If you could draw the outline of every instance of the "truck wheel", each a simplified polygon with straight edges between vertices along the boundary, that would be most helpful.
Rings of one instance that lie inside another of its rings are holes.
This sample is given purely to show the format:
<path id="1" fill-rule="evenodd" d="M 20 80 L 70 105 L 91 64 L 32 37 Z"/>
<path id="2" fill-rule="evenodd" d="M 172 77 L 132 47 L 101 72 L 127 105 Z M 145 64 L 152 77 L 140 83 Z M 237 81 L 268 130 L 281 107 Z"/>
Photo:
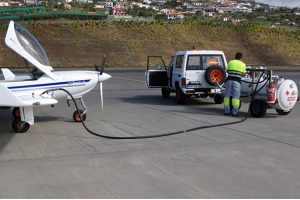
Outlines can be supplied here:
<path id="1" fill-rule="evenodd" d="M 185 100 L 185 97 L 183 93 L 180 88 L 181 87 L 176 87 L 176 100 L 177 104 L 184 104 Z"/>
<path id="2" fill-rule="evenodd" d="M 171 93 L 168 89 L 164 88 L 161 88 L 161 90 L 163 98 L 169 98 L 170 97 L 170 93 Z"/>
<path id="3" fill-rule="evenodd" d="M 224 99 L 224 96 L 221 94 L 217 94 L 216 96 L 215 94 L 214 100 L 215 104 L 222 104 Z"/>
<path id="4" fill-rule="evenodd" d="M 288 115 L 291 111 L 292 110 L 288 111 L 284 111 L 279 109 L 276 109 L 276 112 L 280 115 Z"/>
<path id="5" fill-rule="evenodd" d="M 250 112 L 253 117 L 258 118 L 264 117 L 266 113 L 267 106 L 265 102 L 261 100 L 255 100 L 250 103 Z"/>
<path id="6" fill-rule="evenodd" d="M 206 69 L 205 76 L 205 78 L 208 84 L 212 86 L 214 86 L 214 83 L 219 83 L 220 85 L 224 83 L 226 80 L 226 74 L 224 68 L 220 66 L 216 65 L 214 66 L 212 66 Z"/>

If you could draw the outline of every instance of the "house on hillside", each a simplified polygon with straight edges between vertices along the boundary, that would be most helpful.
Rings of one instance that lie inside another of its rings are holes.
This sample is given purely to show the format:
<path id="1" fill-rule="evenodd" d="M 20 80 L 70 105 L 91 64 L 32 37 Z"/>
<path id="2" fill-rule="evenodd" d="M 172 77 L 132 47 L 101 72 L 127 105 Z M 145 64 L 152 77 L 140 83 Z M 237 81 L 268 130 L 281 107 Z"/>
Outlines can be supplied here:
<path id="1" fill-rule="evenodd" d="M 8 2 L 9 6 L 21 6 L 23 4 L 21 2 L 15 1 L 13 2 Z"/>
<path id="2" fill-rule="evenodd" d="M 154 0 L 151 2 L 156 3 L 162 5 L 163 5 L 168 1 L 166 0 Z"/>
<path id="3" fill-rule="evenodd" d="M 143 0 L 143 3 L 147 4 L 151 4 L 152 2 L 152 0 Z"/>
<path id="4" fill-rule="evenodd" d="M 81 3 L 91 3 L 92 5 L 93 1 L 91 0 L 76 0 L 76 2 Z"/>
<path id="5" fill-rule="evenodd" d="M 95 4 L 94 7 L 96 9 L 104 9 L 105 8 L 104 4 Z"/>
<path id="6" fill-rule="evenodd" d="M 35 0 L 22 0 L 21 3 L 28 5 L 37 5 L 37 1 Z"/>
<path id="7" fill-rule="evenodd" d="M 130 6 L 128 2 L 116 2 L 116 5 L 113 7 L 125 10 L 128 10 Z"/>
<path id="8" fill-rule="evenodd" d="M 202 3 L 201 3 L 197 1 L 193 1 L 187 2 L 189 1 L 183 1 L 182 4 L 182 6 L 187 8 L 188 9 L 198 9 L 202 7 Z"/>
<path id="9" fill-rule="evenodd" d="M 110 15 L 125 15 L 125 13 L 123 9 L 115 8 L 114 8 L 110 10 Z"/>
<path id="10" fill-rule="evenodd" d="M 9 3 L 7 2 L 0 2 L 0 7 L 10 6 L 9 5 Z"/>
<path id="11" fill-rule="evenodd" d="M 176 12 L 172 11 L 174 12 L 170 12 L 166 14 L 168 20 L 183 19 L 184 17 L 185 16 L 181 13 Z"/>
<path id="12" fill-rule="evenodd" d="M 202 14 L 202 16 L 211 17 L 215 16 L 214 15 L 214 13 L 213 12 L 209 12 L 203 11 Z"/>
<path id="13" fill-rule="evenodd" d="M 232 17 L 231 22 L 236 25 L 237 24 L 242 23 L 240 22 L 246 21 L 244 19 L 234 18 L 233 19 Z"/>
<path id="14" fill-rule="evenodd" d="M 114 2 L 108 1 L 106 2 L 105 3 L 105 8 L 113 8 L 114 4 L 112 3 Z"/>

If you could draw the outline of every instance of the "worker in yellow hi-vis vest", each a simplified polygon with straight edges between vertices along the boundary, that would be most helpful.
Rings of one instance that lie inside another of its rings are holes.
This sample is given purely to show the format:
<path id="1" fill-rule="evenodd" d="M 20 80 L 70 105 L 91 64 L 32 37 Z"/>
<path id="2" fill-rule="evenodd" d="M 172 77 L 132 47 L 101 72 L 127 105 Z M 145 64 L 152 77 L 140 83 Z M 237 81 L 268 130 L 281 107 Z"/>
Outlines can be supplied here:
<path id="1" fill-rule="evenodd" d="M 227 70 L 228 76 L 226 82 L 226 87 L 224 101 L 224 115 L 227 115 L 232 114 L 232 116 L 237 116 L 238 114 L 239 107 L 240 103 L 241 85 L 241 79 L 243 75 L 244 77 L 246 70 L 246 65 L 241 60 L 243 56 L 243 54 L 238 52 L 237 54 L 236 52 L 235 60 L 231 60 L 228 64 L 227 66 Z M 230 110 L 230 97 L 232 97 L 232 110 Z"/>

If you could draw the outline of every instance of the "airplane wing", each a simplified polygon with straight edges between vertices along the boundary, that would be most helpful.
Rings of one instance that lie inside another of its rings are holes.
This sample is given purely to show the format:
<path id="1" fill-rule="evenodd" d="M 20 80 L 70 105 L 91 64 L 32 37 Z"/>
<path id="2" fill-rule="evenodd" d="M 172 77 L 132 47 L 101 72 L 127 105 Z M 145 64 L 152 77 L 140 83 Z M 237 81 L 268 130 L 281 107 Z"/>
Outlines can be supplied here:
<path id="1" fill-rule="evenodd" d="M 6 107 L 32 107 L 48 105 L 52 105 L 58 103 L 57 99 L 49 98 L 42 97 L 38 95 L 27 95 L 17 96 L 6 87 L 5 86 L 0 84 L 0 106 Z"/>

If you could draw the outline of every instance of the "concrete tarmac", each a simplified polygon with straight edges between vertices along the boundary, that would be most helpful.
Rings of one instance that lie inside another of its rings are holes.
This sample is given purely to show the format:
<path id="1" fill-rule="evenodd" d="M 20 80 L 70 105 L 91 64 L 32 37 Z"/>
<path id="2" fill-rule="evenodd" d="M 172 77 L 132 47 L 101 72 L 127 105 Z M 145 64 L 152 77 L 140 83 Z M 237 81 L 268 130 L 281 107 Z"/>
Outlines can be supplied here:
<path id="1" fill-rule="evenodd" d="M 17 134 L 12 131 L 11 124 L 13 119 L 10 109 L 0 111 L 0 198 L 96 198 L 103 199 L 118 198 L 143 199 L 166 198 L 170 199 L 189 198 L 300 198 L 300 106 L 299 101 L 290 114 L 285 116 L 278 115 L 275 110 L 268 110 L 265 118 L 254 118 L 250 116 L 246 121 L 232 125 L 203 129 L 167 137 L 136 140 L 114 140 L 99 138 L 88 133 L 80 123 L 73 122 L 72 116 L 75 109 L 74 104 L 69 108 L 65 101 L 60 101 L 54 108 L 48 107 L 34 108 L 35 123 L 27 133 Z M 147 89 L 144 83 L 144 72 L 108 72 L 113 77 L 104 83 L 104 109 L 102 113 L 98 86 L 84 97 L 88 110 L 86 124 L 94 132 L 111 136 L 139 136 L 165 133 L 185 130 L 196 127 L 239 121 L 246 116 L 249 104 L 243 103 L 238 117 L 223 116 L 223 104 L 215 104 L 209 99 L 187 99 L 186 105 L 176 105 L 174 93 L 169 99 L 162 99 L 160 89 Z M 300 89 L 299 72 L 278 72 L 295 81 Z"/>

